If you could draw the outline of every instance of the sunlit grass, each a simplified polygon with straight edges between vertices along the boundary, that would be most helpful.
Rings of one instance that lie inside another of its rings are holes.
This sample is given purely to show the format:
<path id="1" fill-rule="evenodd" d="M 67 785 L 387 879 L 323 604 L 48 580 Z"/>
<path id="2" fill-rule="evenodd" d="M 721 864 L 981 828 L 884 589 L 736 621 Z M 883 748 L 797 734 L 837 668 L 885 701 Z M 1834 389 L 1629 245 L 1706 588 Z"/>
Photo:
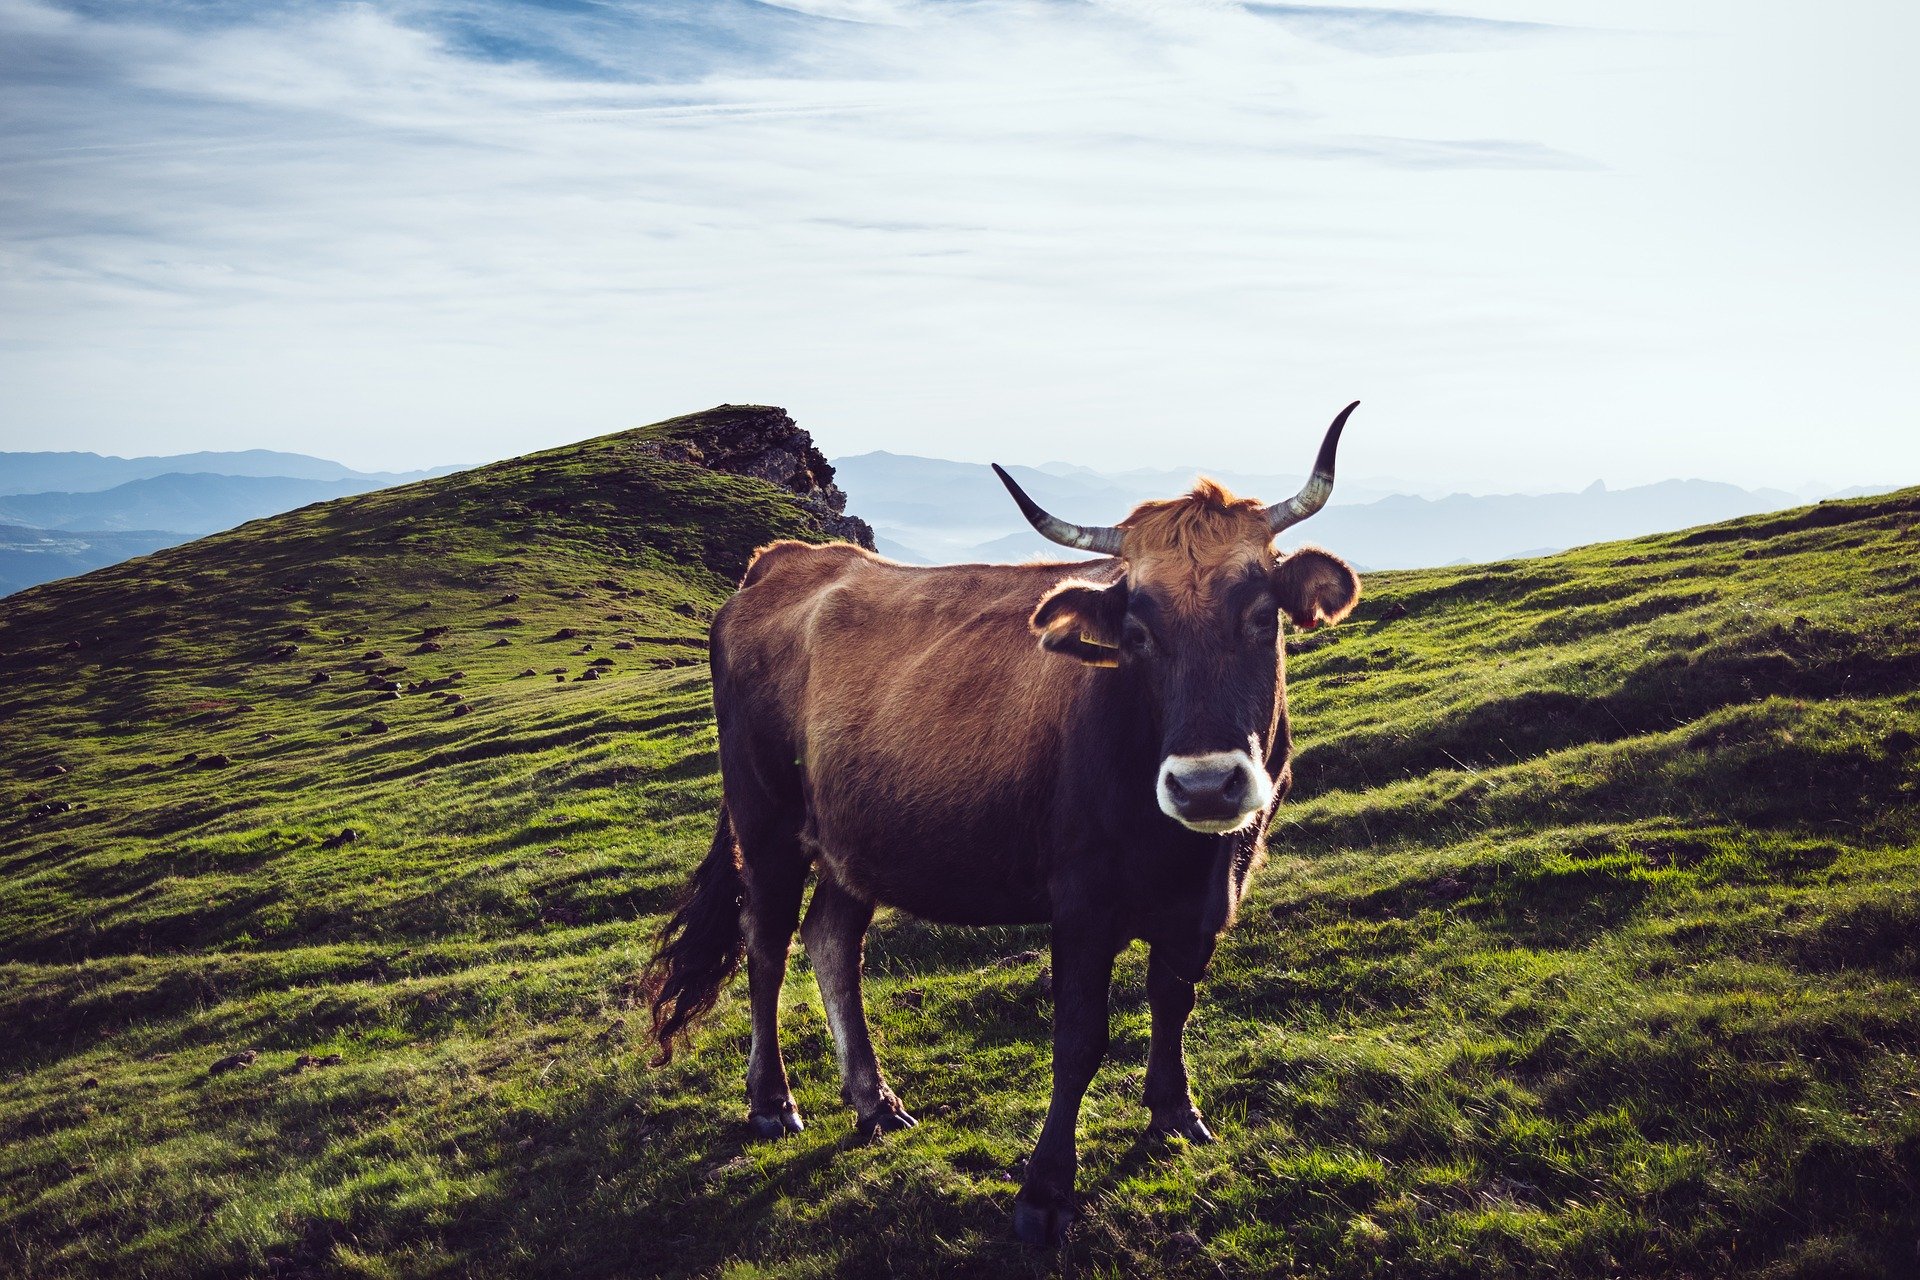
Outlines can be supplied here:
<path id="1" fill-rule="evenodd" d="M 648 460 L 621 438 L 286 516 L 6 602 L 0 624 L 0 886 L 0 1263 L 23 1275 L 1269 1275 L 1906 1275 L 1920 1231 L 1920 832 L 1915 831 L 1920 662 L 1914 492 L 1503 565 L 1374 576 L 1359 615 L 1291 658 L 1298 781 L 1255 889 L 1205 985 L 1190 1041 L 1197 1093 L 1223 1142 L 1207 1149 L 1144 1142 L 1145 966 L 1137 949 L 1117 969 L 1113 1048 L 1081 1119 L 1086 1216 L 1058 1260 L 1013 1245 L 1005 1219 L 1047 1096 L 1049 1003 L 1038 977 L 1044 930 L 944 930 L 883 912 L 869 947 L 870 1003 L 884 1066 L 923 1125 L 870 1146 L 854 1142 L 804 956 L 788 989 L 787 1044 L 807 1133 L 777 1146 L 748 1146 L 740 1120 L 746 1021 L 738 991 L 673 1066 L 649 1068 L 634 984 L 653 927 L 707 841 L 718 790 L 698 637 L 747 548 L 805 520 L 775 489 Z M 369 650 L 432 688 L 390 700 L 363 688 Z"/>

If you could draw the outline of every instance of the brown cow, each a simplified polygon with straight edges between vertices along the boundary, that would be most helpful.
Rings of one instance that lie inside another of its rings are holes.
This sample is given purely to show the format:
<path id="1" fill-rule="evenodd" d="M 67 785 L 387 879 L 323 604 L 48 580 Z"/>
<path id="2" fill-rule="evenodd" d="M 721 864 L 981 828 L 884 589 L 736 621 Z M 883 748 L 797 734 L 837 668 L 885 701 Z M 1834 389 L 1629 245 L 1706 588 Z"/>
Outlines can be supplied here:
<path id="1" fill-rule="evenodd" d="M 1268 813 L 1291 785 L 1280 612 L 1307 629 L 1346 616 L 1360 585 L 1345 562 L 1311 547 L 1276 559 L 1273 536 L 1325 504 L 1347 407 L 1327 431 L 1312 477 L 1298 497 L 1268 508 L 1204 481 L 1185 497 L 1140 505 L 1116 528 L 1084 528 L 1052 518 L 998 472 L 1031 524 L 1052 540 L 1109 556 L 1073 565 L 906 567 L 847 544 L 774 543 L 759 552 L 712 626 L 711 656 L 724 797 L 714 841 L 647 972 L 655 1035 L 664 1057 L 747 957 L 752 1019 L 746 1091 L 753 1133 L 770 1138 L 801 1130 L 778 1044 L 778 1000 L 796 922 L 818 978 L 847 1098 L 864 1133 L 916 1123 L 881 1076 L 862 1007 L 863 940 L 877 904 L 954 925 L 1050 922 L 1055 1014 L 1052 1100 L 1015 1207 L 1015 1232 L 1030 1243 L 1055 1244 L 1071 1218 L 1078 1106 L 1107 1046 L 1109 980 L 1115 955 L 1136 938 L 1147 942 L 1152 1035 L 1144 1091 L 1154 1133 L 1213 1140 L 1191 1097 L 1181 1041 L 1196 987 L 1261 858 Z M 816 882 L 803 921 L 800 908 L 810 869 Z"/>

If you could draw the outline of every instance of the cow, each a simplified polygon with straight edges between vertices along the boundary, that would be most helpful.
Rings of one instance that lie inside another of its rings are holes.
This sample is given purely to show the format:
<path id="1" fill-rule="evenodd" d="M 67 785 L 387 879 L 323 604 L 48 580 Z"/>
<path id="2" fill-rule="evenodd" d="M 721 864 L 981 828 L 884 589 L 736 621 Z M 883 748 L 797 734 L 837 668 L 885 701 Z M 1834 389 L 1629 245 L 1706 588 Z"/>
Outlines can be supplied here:
<path id="1" fill-rule="evenodd" d="M 1073 1217 L 1077 1112 L 1108 1044 L 1110 974 L 1118 952 L 1138 939 L 1147 942 L 1151 1037 L 1144 1091 L 1152 1135 L 1214 1140 L 1192 1097 L 1182 1041 L 1197 987 L 1263 856 L 1267 819 L 1292 785 L 1280 614 L 1306 630 L 1342 619 L 1357 601 L 1361 584 L 1349 564 L 1316 547 L 1276 556 L 1274 536 L 1320 509 L 1332 491 L 1337 443 L 1355 402 L 1327 429 L 1310 479 L 1295 498 L 1267 507 L 1203 479 L 1185 496 L 1141 504 L 1115 527 L 1075 526 L 1042 510 L 1002 468 L 993 468 L 1030 524 L 1051 541 L 1101 555 L 1078 563 L 913 567 L 844 543 L 775 542 L 759 550 L 712 625 L 710 655 L 723 794 L 714 838 L 643 977 L 662 1063 L 746 959 L 751 1018 L 746 1087 L 750 1133 L 772 1139 L 803 1130 L 778 1045 L 778 1002 L 796 924 L 818 980 L 843 1086 L 861 1132 L 874 1136 L 917 1123 L 881 1074 L 864 1014 L 861 981 L 865 933 L 880 904 L 948 925 L 1051 924 L 1052 1098 L 1014 1206 L 1014 1234 L 1031 1245 L 1056 1246 Z"/>

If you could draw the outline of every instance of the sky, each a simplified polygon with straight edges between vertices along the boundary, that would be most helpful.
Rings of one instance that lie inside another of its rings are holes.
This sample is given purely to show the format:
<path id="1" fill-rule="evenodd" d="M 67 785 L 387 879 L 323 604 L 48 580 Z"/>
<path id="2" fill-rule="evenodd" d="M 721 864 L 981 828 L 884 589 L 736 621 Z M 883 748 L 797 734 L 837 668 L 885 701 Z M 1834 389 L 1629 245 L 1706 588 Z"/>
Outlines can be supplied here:
<path id="1" fill-rule="evenodd" d="M 264 447 L 311 453 L 372 470 L 491 460 L 729 402 L 785 405 L 831 456 L 883 449 L 976 461 L 1303 471 L 1332 413 L 1359 398 L 1342 472 L 1490 492 L 1697 477 L 1787 488 L 1920 482 L 1920 83 L 1906 63 L 1920 42 L 1920 7 L 1890 2 L 1483 0 L 1437 10 L 1192 0 L 662 0 L 656 3 L 465 0 L 160 0 L 137 4 L 0 0 L 0 450 L 71 449 L 128 454 Z"/>

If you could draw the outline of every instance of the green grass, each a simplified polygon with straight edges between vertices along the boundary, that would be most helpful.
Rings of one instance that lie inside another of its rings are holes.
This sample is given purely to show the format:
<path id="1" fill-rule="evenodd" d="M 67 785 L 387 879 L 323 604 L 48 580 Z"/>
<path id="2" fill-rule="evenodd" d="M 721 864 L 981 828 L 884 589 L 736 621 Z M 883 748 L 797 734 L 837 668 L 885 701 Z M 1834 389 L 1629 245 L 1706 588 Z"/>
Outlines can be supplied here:
<path id="1" fill-rule="evenodd" d="M 1144 958 L 1134 950 L 1119 965 L 1113 1049 L 1081 1116 L 1085 1218 L 1057 1259 L 1012 1244 L 1005 1220 L 1046 1100 L 1049 1002 L 1037 977 L 1044 930 L 943 930 L 883 912 L 869 947 L 870 1001 L 884 1065 L 922 1127 L 869 1146 L 854 1142 L 804 958 L 787 990 L 788 1057 L 809 1131 L 775 1147 L 743 1141 L 744 994 L 737 989 L 671 1067 L 649 1068 L 634 987 L 652 929 L 707 840 L 718 792 L 700 637 L 751 545 L 813 526 L 778 489 L 647 457 L 643 431 L 281 517 L 0 603 L 0 1238 L 0 1268 L 28 1276 L 314 1275 L 766 1275 L 1905 1276 L 1920 1238 L 1920 542 L 1920 491 L 1498 565 L 1373 576 L 1355 620 L 1296 642 L 1291 668 L 1299 782 L 1253 896 L 1204 986 L 1190 1039 L 1197 1094 L 1223 1142 L 1207 1149 L 1144 1142 Z M 375 648 L 431 690 L 382 699 L 355 668 Z M 252 1065 L 212 1075 L 217 1059 L 249 1047 Z M 575 679 L 597 657 L 615 659 L 606 679 Z"/>

